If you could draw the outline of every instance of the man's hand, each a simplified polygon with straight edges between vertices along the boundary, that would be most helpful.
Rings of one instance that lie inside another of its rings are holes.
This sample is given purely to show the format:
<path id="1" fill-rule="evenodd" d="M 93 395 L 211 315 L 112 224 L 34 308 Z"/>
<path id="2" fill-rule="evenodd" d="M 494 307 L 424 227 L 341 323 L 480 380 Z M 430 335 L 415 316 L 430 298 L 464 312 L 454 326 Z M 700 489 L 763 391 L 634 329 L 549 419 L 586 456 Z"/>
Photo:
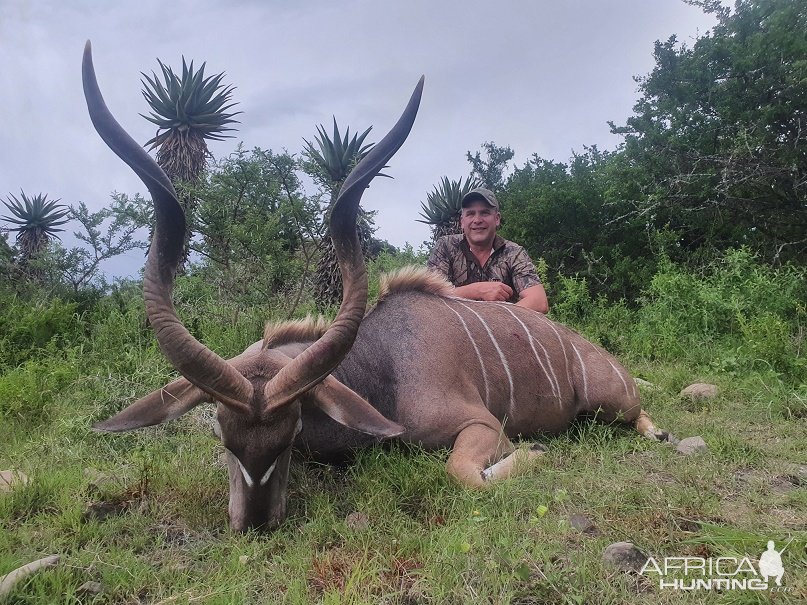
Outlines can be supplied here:
<path id="1" fill-rule="evenodd" d="M 473 300 L 492 301 L 507 301 L 513 296 L 513 290 L 509 286 L 501 282 L 478 282 L 455 288 L 455 295 Z"/>

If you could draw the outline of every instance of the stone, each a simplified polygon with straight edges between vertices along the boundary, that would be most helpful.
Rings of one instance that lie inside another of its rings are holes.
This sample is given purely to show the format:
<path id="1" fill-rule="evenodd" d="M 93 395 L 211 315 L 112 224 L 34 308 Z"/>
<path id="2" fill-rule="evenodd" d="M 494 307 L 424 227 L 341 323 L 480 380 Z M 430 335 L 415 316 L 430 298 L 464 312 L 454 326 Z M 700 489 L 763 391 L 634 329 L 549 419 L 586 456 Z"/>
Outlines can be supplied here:
<path id="1" fill-rule="evenodd" d="M 367 529 L 369 526 L 369 517 L 365 513 L 354 511 L 347 515 L 345 522 L 348 528 L 355 531 L 361 531 Z"/>
<path id="2" fill-rule="evenodd" d="M 713 384 L 703 383 L 695 383 L 683 388 L 679 395 L 681 398 L 688 399 L 692 401 L 705 401 L 713 399 L 717 397 L 719 391 L 717 386 Z"/>
<path id="3" fill-rule="evenodd" d="M 101 583 L 92 581 L 88 581 L 83 584 L 76 590 L 79 595 L 97 595 L 103 593 L 103 587 Z"/>
<path id="4" fill-rule="evenodd" d="M 29 482 L 29 478 L 25 474 L 18 470 L 8 470 L 4 471 L 0 471 L 0 492 L 9 492 L 15 488 L 26 484 Z"/>
<path id="5" fill-rule="evenodd" d="M 634 378 L 634 381 L 637 386 L 644 389 L 655 391 L 661 390 L 659 386 L 652 383 L 646 380 L 639 378 Z"/>
<path id="6" fill-rule="evenodd" d="M 99 495 L 104 488 L 112 483 L 112 479 L 109 475 L 94 468 L 84 468 L 83 475 L 88 482 L 88 491 L 90 495 Z"/>
<path id="7" fill-rule="evenodd" d="M 672 433 L 666 432 L 663 440 L 672 445 L 675 446 L 679 445 L 681 440 L 675 435 Z"/>
<path id="8" fill-rule="evenodd" d="M 595 523 L 585 515 L 579 514 L 574 514 L 569 518 L 569 522 L 572 527 L 582 533 L 590 535 L 599 535 L 599 531 Z"/>
<path id="9" fill-rule="evenodd" d="M 807 485 L 807 465 L 785 462 L 779 464 L 781 470 L 790 482 L 797 486 L 803 486 Z"/>
<path id="10" fill-rule="evenodd" d="M 121 514 L 125 508 L 125 504 L 118 504 L 110 502 L 102 501 L 101 502 L 93 503 L 88 506 L 83 515 L 83 519 L 86 521 L 96 520 L 97 521 L 102 521 L 108 517 Z"/>
<path id="11" fill-rule="evenodd" d="M 615 567 L 623 571 L 631 571 L 638 572 L 646 564 L 648 557 L 631 542 L 618 542 L 610 545 L 604 550 L 602 558 L 604 563 Z"/>
<path id="12" fill-rule="evenodd" d="M 676 451 L 681 454 L 686 456 L 708 452 L 708 447 L 702 437 L 698 436 L 688 437 L 681 440 L 676 447 Z"/>

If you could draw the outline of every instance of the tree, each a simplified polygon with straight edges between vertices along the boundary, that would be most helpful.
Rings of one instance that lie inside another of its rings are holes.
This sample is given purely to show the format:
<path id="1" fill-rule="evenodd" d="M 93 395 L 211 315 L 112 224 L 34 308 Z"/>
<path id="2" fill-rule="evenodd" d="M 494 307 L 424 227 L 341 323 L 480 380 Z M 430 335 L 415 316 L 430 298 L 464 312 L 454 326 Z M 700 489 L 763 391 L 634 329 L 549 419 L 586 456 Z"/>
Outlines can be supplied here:
<path id="1" fill-rule="evenodd" d="M 280 292 L 298 302 L 300 294 L 298 285 L 305 281 L 315 255 L 315 247 L 321 231 L 318 201 L 305 197 L 295 171 L 297 165 L 294 158 L 286 153 L 278 154 L 257 148 L 247 152 L 240 146 L 233 154 L 215 163 L 207 174 L 205 182 L 194 190 L 194 194 L 201 202 L 199 210 L 199 232 L 202 237 L 192 248 L 203 258 L 202 272 L 228 296 L 245 304 L 263 304 Z"/>
<path id="2" fill-rule="evenodd" d="M 5 288 L 1 286 L 10 285 L 16 270 L 13 261 L 13 250 L 8 243 L 8 231 L 0 228 L 0 294 Z"/>
<path id="3" fill-rule="evenodd" d="M 303 165 L 305 171 L 319 182 L 329 197 L 325 213 L 326 226 L 332 209 L 342 185 L 354 166 L 369 153 L 374 144 L 363 144 L 372 127 L 367 128 L 363 133 L 350 136 L 348 127 L 342 137 L 335 118 L 333 118 L 333 136 L 329 137 L 323 125 L 317 126 L 316 146 L 305 139 L 304 155 L 306 159 Z M 342 283 L 336 256 L 327 225 L 322 240 L 322 250 L 316 271 L 315 284 L 315 301 L 321 307 L 340 303 L 342 296 Z M 374 228 L 373 223 L 373 213 L 368 212 L 359 207 L 357 227 L 360 242 L 366 259 Z"/>
<path id="4" fill-rule="evenodd" d="M 188 189 L 198 184 L 209 156 L 206 140 L 221 140 L 229 136 L 223 133 L 234 130 L 226 125 L 238 122 L 233 117 L 241 112 L 228 112 L 236 103 L 230 102 L 234 86 L 222 86 L 224 72 L 204 78 L 205 63 L 198 71 L 194 71 L 193 62 L 187 65 L 183 56 L 181 78 L 159 60 L 163 81 L 152 71 L 152 78 L 143 73 L 143 94 L 151 109 L 150 115 L 142 117 L 157 125 L 158 133 L 145 144 L 152 149 L 157 149 L 157 161 L 168 176 L 177 190 L 179 200 L 185 212 L 187 228 L 184 252 L 180 266 L 186 262 L 194 227 L 197 202 Z"/>
<path id="5" fill-rule="evenodd" d="M 481 146 L 486 156 L 484 160 L 478 150 L 473 156 L 470 151 L 466 153 L 466 157 L 472 168 L 471 177 L 486 188 L 496 193 L 501 190 L 504 185 L 504 178 L 508 163 L 514 156 L 514 151 L 509 147 L 501 147 L 492 142 L 486 142 Z"/>
<path id="6" fill-rule="evenodd" d="M 0 217 L 17 226 L 8 229 L 17 233 L 16 244 L 19 251 L 19 263 L 24 271 L 29 267 L 31 262 L 47 245 L 51 238 L 57 238 L 56 233 L 64 230 L 58 227 L 70 221 L 67 217 L 69 210 L 65 205 L 58 204 L 59 200 L 48 200 L 46 195 L 38 194 L 29 198 L 22 190 L 19 199 L 10 193 L 7 200 L 3 202 L 11 216 Z"/>
<path id="7" fill-rule="evenodd" d="M 674 37 L 655 44 L 655 67 L 648 76 L 638 79 L 642 94 L 626 124 L 611 129 L 625 137 L 624 151 L 629 162 L 641 168 L 644 187 L 641 199 L 635 199 L 635 213 L 658 228 L 666 228 L 676 235 L 682 252 L 696 258 L 737 245 L 750 245 L 770 260 L 797 259 L 803 261 L 807 256 L 807 157 L 804 140 L 807 129 L 807 14 L 803 0 L 738 0 L 733 12 L 714 2 L 694 2 L 718 17 L 718 24 L 689 49 Z"/>
<path id="8" fill-rule="evenodd" d="M 451 180 L 447 177 L 443 177 L 439 184 L 435 186 L 432 192 L 428 193 L 426 203 L 421 202 L 422 211 L 420 215 L 424 219 L 417 221 L 430 225 L 432 229 L 432 244 L 435 244 L 438 239 L 446 235 L 461 233 L 460 220 L 462 198 L 471 190 L 480 186 L 480 182 L 468 176 L 464 183 L 462 177 L 458 180 Z"/>
<path id="9" fill-rule="evenodd" d="M 635 195 L 630 167 L 624 165 L 622 153 L 603 152 L 591 146 L 567 163 L 546 160 L 535 155 L 522 167 L 516 167 L 504 186 L 500 196 L 503 209 L 502 236 L 516 241 L 528 250 L 533 259 L 544 259 L 550 275 L 550 287 L 556 275 L 585 277 L 592 294 L 604 294 L 612 298 L 634 300 L 646 285 L 655 267 L 656 260 L 651 248 L 652 242 L 642 217 L 632 215 L 633 206 L 625 200 Z"/>
<path id="10" fill-rule="evenodd" d="M 135 232 L 142 227 L 146 203 L 139 196 L 134 203 L 121 194 L 114 194 L 111 206 L 92 213 L 82 201 L 77 207 L 71 206 L 69 210 L 70 219 L 78 223 L 82 229 L 73 233 L 74 237 L 86 245 L 67 248 L 53 241 L 32 263 L 42 277 L 42 283 L 51 294 L 60 293 L 74 298 L 86 292 L 103 292 L 107 286 L 105 279 L 99 273 L 101 263 L 135 249 L 145 249 L 148 244 L 135 238 Z"/>
<path id="11" fill-rule="evenodd" d="M 63 280 L 72 288 L 74 294 L 94 283 L 98 278 L 98 273 L 102 262 L 136 249 L 145 249 L 148 245 L 135 237 L 136 231 L 142 227 L 150 210 L 142 198 L 137 197 L 132 201 L 122 194 L 113 194 L 111 206 L 91 213 L 83 202 L 79 202 L 78 207 L 70 207 L 70 218 L 80 224 L 83 230 L 74 232 L 74 236 L 86 245 L 65 250 L 58 250 L 54 260 Z"/>

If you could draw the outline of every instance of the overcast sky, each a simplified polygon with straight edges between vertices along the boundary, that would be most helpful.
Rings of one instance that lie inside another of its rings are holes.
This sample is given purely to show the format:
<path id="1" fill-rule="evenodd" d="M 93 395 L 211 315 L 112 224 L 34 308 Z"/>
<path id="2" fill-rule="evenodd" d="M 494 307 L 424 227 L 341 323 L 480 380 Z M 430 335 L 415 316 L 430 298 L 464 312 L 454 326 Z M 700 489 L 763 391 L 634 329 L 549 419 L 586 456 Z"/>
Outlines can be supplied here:
<path id="1" fill-rule="evenodd" d="M 443 175 L 456 179 L 470 172 L 465 156 L 487 140 L 514 148 L 517 166 L 534 154 L 563 162 L 591 143 L 610 150 L 620 144 L 605 122 L 626 120 L 639 94 L 633 77 L 652 70 L 653 41 L 675 35 L 688 45 L 714 25 L 714 19 L 680 0 L 400 0 L 286 1 L 274 0 L 136 0 L 2 0 L 0 19 L 0 91 L 5 119 L 0 132 L 0 195 L 42 192 L 71 205 L 83 200 L 92 210 L 108 205 L 110 191 L 133 193 L 146 189 L 101 141 L 90 124 L 80 82 L 80 62 L 85 40 L 91 39 L 99 85 L 113 114 L 138 142 L 153 137 L 155 128 L 137 114 L 148 112 L 141 92 L 140 72 L 158 70 L 157 57 L 173 67 L 181 67 L 181 57 L 207 63 L 206 74 L 224 72 L 243 113 L 236 138 L 209 146 L 216 157 L 227 156 L 241 140 L 246 146 L 300 153 L 303 137 L 312 138 L 317 124 L 330 124 L 332 115 L 355 131 L 374 125 L 369 140 L 377 141 L 397 119 L 421 73 L 426 76 L 423 100 L 412 134 L 385 171 L 396 178 L 376 180 L 364 196 L 363 206 L 377 211 L 378 236 L 400 246 L 408 241 L 417 247 L 430 236 L 428 228 L 417 221 L 420 203 Z M 142 253 L 135 252 L 104 267 L 109 274 L 135 274 L 143 264 Z"/>

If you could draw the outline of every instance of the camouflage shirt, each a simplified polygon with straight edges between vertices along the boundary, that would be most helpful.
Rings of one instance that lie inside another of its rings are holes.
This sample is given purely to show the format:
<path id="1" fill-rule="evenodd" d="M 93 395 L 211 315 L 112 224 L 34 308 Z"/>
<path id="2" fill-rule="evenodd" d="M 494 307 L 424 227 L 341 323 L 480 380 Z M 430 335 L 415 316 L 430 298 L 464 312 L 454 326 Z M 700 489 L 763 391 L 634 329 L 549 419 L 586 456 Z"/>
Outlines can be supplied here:
<path id="1" fill-rule="evenodd" d="M 533 263 L 524 248 L 497 235 L 493 243 L 493 252 L 483 267 L 472 253 L 463 234 L 442 236 L 437 242 L 428 261 L 428 268 L 441 274 L 457 287 L 477 282 L 490 281 L 502 282 L 511 287 L 514 293 L 509 302 L 518 302 L 522 290 L 541 283 Z"/>

